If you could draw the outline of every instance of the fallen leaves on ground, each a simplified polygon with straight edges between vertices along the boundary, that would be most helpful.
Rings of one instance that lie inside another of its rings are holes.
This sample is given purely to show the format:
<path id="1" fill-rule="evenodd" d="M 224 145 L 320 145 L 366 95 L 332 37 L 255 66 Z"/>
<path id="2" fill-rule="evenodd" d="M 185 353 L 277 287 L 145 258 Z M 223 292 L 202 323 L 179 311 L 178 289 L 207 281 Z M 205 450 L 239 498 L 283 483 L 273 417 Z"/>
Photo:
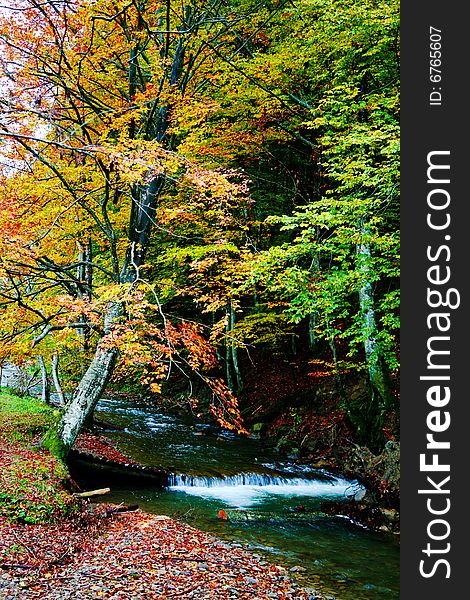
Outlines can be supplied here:
<path id="1" fill-rule="evenodd" d="M 15 440 L 6 440 L 0 432 L 0 517 L 6 517 L 11 521 L 16 521 L 25 523 L 48 522 L 58 521 L 75 509 L 75 500 L 65 488 L 65 483 L 68 476 L 67 470 L 61 462 L 39 447 L 29 446 Z"/>
<path id="2" fill-rule="evenodd" d="M 102 436 L 95 435 L 87 432 L 81 432 L 74 443 L 74 449 L 82 453 L 109 460 L 118 463 L 128 465 L 130 464 L 137 465 L 137 463 L 119 451 L 110 440 Z"/>
<path id="3" fill-rule="evenodd" d="M 0 548 L 0 597 L 3 589 L 8 598 L 44 600 L 92 599 L 127 600 L 135 599 L 150 600 L 179 598 L 183 600 L 198 599 L 227 600 L 231 599 L 286 600 L 306 600 L 316 598 L 289 579 L 285 568 L 263 562 L 240 548 L 232 546 L 187 525 L 164 516 L 151 515 L 139 511 L 114 515 L 107 519 L 101 516 L 107 505 L 96 505 L 95 514 L 67 526 L 14 526 L 0 521 L 2 540 Z"/>

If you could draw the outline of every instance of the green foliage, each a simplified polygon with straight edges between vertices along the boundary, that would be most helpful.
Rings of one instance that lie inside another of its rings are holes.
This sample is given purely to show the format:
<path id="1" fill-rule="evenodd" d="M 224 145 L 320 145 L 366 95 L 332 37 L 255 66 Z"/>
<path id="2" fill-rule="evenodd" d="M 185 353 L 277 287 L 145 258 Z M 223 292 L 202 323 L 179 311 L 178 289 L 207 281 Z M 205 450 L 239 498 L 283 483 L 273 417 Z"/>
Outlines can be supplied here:
<path id="1" fill-rule="evenodd" d="M 338 374 L 344 364 L 370 375 L 384 364 L 394 376 L 398 373 L 399 280 L 399 2 L 366 0 L 358 8 L 357 1 L 307 0 L 258 3 L 247 0 L 212 5 L 194 0 L 185 10 L 173 6 L 168 35 L 158 35 L 162 17 L 147 3 L 124 4 L 118 16 L 111 0 L 78 3 L 65 22 L 50 2 L 44 2 L 47 20 L 35 8 L 18 16 L 18 40 L 7 51 L 13 58 L 18 85 L 18 107 L 0 115 L 8 123 L 15 117 L 22 132 L 34 136 L 44 112 L 50 139 L 33 142 L 29 155 L 20 141 L 9 160 L 28 158 L 32 170 L 6 179 L 0 201 L 0 224 L 6 232 L 0 242 L 6 314 L 0 333 L 6 343 L 3 354 L 10 359 L 32 358 L 38 348 L 48 361 L 55 349 L 70 357 L 62 371 L 74 382 L 83 372 L 101 336 L 108 303 L 123 302 L 126 314 L 107 339 L 120 350 L 119 375 L 155 388 L 169 371 L 169 362 L 202 366 L 219 376 L 229 353 L 239 369 L 236 353 L 245 343 L 258 348 L 280 348 L 300 330 L 323 342 L 321 360 Z M 145 257 L 129 290 L 119 279 L 129 256 L 129 212 L 134 195 L 155 177 L 162 178 L 148 248 L 137 248 Z M 372 396 L 345 407 L 352 414 L 373 414 L 373 426 L 380 429 L 384 406 Z M 84 270 L 75 278 L 78 247 L 83 257 L 86 243 L 94 264 L 90 282 Z M 31 34 L 31 18 L 35 17 L 51 47 L 46 51 Z M 44 96 L 41 111 L 32 110 L 49 76 L 53 92 Z M 30 43 L 41 60 L 17 50 Z M 37 72 L 37 63 L 51 65 L 53 75 Z M 55 35 L 63 26 L 67 34 L 61 46 Z M 52 433 L 49 447 L 58 453 Z M 79 334 L 83 320 L 89 329 Z M 217 357 L 208 342 L 218 346 Z"/>
<path id="2" fill-rule="evenodd" d="M 282 313 L 268 312 L 259 312 L 245 317 L 241 322 L 235 325 L 234 330 L 234 336 L 245 343 L 249 344 L 254 342 L 258 345 L 268 348 L 278 348 L 286 345 L 289 336 L 292 336 L 295 332 L 294 328 L 286 315 Z"/>
<path id="3" fill-rule="evenodd" d="M 313 119 L 304 121 L 303 126 L 313 133 L 318 151 L 317 167 L 321 174 L 318 191 L 307 204 L 288 214 L 267 218 L 267 223 L 278 226 L 291 237 L 288 243 L 274 246 L 254 257 L 250 281 L 283 298 L 287 304 L 286 313 L 295 323 L 314 314 L 317 336 L 328 338 L 338 335 L 349 343 L 350 355 L 357 354 L 366 336 L 356 294 L 367 283 L 372 284 L 376 298 L 375 307 L 380 325 L 378 336 L 381 352 L 392 371 L 397 369 L 398 292 L 399 262 L 398 183 L 399 179 L 398 64 L 397 56 L 398 8 L 394 3 L 367 3 L 358 12 L 355 3 L 343 3 L 341 7 L 325 2 L 302 7 L 315 13 L 315 23 L 309 28 L 302 22 L 303 35 L 294 38 L 295 52 L 287 45 L 287 52 L 309 66 L 304 74 L 309 81 L 304 97 L 312 105 Z M 357 255 L 360 246 L 367 248 L 367 258 Z"/>

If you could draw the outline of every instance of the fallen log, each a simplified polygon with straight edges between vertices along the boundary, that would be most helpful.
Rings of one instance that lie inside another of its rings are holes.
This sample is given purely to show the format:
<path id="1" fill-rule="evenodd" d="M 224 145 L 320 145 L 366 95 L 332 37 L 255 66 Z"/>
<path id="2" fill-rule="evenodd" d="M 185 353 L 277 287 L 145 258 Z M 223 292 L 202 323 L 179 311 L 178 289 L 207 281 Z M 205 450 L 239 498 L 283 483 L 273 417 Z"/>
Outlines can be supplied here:
<path id="1" fill-rule="evenodd" d="M 107 494 L 111 491 L 109 487 L 98 489 L 97 489 L 89 491 L 77 493 L 73 494 L 77 497 L 82 498 L 87 498 L 95 496 L 103 495 Z"/>
<path id="2" fill-rule="evenodd" d="M 69 452 L 68 462 L 69 470 L 72 477 L 79 482 L 87 481 L 89 486 L 94 485 L 111 485 L 116 482 L 127 485 L 154 485 L 161 488 L 169 486 L 169 477 L 167 472 L 159 468 L 149 467 L 128 463 L 122 463 L 95 455 L 79 451 L 74 448 Z"/>

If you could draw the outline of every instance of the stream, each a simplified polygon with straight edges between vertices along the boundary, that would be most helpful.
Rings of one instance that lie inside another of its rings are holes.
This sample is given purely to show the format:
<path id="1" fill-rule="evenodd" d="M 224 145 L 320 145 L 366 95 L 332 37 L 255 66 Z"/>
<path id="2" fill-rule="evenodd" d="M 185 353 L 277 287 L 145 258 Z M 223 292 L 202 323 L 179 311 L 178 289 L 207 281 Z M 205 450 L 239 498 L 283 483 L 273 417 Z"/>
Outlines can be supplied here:
<path id="1" fill-rule="evenodd" d="M 353 524 L 346 518 L 326 516 L 318 510 L 323 499 L 341 499 L 362 489 L 357 482 L 281 459 L 275 449 L 258 439 L 241 437 L 213 426 L 194 422 L 189 418 L 164 414 L 146 403 L 113 398 L 100 400 L 95 413 L 97 417 L 123 427 L 122 431 L 106 430 L 105 434 L 125 454 L 135 461 L 145 465 L 164 468 L 172 473 L 169 487 L 163 490 L 155 487 L 114 486 L 108 500 L 115 503 L 136 504 L 148 512 L 173 516 L 229 542 L 242 545 L 264 558 L 293 570 L 289 573 L 305 587 L 311 587 L 340 600 L 396 600 L 399 596 L 399 542 L 395 535 L 373 532 Z M 222 508 L 229 518 L 225 521 L 216 517 Z"/>

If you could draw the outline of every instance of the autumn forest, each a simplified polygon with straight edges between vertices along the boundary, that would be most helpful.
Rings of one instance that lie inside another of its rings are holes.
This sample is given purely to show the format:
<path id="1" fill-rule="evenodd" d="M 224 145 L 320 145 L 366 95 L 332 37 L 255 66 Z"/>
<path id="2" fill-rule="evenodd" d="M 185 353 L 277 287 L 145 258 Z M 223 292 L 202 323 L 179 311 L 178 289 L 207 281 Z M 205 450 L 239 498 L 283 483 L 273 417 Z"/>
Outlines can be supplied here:
<path id="1" fill-rule="evenodd" d="M 37 376 L 43 399 L 56 410 L 40 445 L 65 461 L 77 440 L 90 426 L 97 403 L 108 393 L 145 397 L 152 406 L 219 426 L 245 439 L 254 436 L 271 441 L 285 457 L 349 474 L 365 486 L 376 505 L 390 511 L 398 508 L 399 226 L 399 2 L 312 0 L 166 0 L 15 0 L 0 9 L 0 365 L 14 365 Z M 384 525 L 371 516 L 370 504 L 360 515 L 371 525 Z"/>

